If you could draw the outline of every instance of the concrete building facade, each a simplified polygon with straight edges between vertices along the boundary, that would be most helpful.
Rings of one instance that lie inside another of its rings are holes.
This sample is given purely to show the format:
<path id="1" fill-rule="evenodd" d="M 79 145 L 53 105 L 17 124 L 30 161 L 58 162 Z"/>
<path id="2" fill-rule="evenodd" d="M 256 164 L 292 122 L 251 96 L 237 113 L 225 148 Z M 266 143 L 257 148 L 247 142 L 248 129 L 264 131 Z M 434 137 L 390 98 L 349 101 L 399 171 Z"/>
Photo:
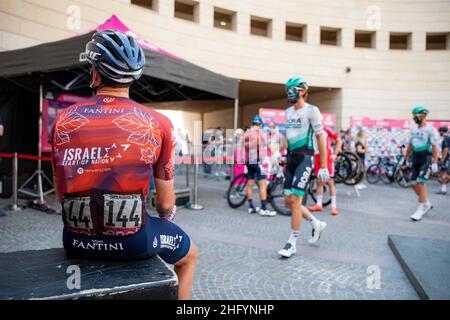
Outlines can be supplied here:
<path id="1" fill-rule="evenodd" d="M 245 125 L 259 107 L 286 108 L 286 100 L 282 84 L 292 75 L 300 75 L 306 78 L 312 88 L 310 100 L 325 112 L 336 113 L 338 128 L 348 127 L 350 115 L 393 118 L 410 118 L 409 112 L 414 105 L 423 104 L 431 108 L 430 119 L 450 120 L 450 0 L 341 0 L 199 0 L 0 0 L 0 50 L 11 50 L 66 38 L 91 30 L 114 14 L 138 34 L 166 50 L 194 63 L 230 77 L 241 79 L 240 108 L 240 125 Z M 191 118 L 200 118 L 191 114 L 196 112 L 210 125 L 232 126 L 232 103 L 212 102 L 196 106 L 189 103 L 182 102 L 167 105 L 153 106 L 157 108 L 188 108 Z"/>

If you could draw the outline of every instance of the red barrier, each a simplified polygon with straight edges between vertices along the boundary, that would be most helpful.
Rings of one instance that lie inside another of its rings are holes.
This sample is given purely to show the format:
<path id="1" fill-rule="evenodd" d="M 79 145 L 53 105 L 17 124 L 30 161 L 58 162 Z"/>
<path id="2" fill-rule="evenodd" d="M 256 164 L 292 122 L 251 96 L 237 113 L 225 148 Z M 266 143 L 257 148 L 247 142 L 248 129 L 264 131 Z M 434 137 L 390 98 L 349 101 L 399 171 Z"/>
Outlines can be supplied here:
<path id="1" fill-rule="evenodd" d="M 18 159 L 37 160 L 47 161 L 51 162 L 53 158 L 49 157 L 41 156 L 42 157 L 32 155 L 18 154 Z M 211 162 L 228 161 L 232 159 L 232 157 L 203 157 L 205 158 L 200 158 L 201 162 Z M 177 163 L 188 163 L 186 164 L 194 163 L 195 159 L 194 157 L 187 157 L 185 158 L 176 159 L 175 162 Z M 15 154 L 4 153 L 0 153 L 0 158 L 13 158 Z"/>
<path id="2" fill-rule="evenodd" d="M 42 157 L 32 155 L 18 154 L 18 158 L 20 159 L 37 160 L 47 161 L 51 162 L 52 161 L 51 157 L 47 157 L 41 156 Z M 0 153 L 0 157 L 3 158 L 13 158 L 14 156 L 14 154 L 2 153 Z"/>

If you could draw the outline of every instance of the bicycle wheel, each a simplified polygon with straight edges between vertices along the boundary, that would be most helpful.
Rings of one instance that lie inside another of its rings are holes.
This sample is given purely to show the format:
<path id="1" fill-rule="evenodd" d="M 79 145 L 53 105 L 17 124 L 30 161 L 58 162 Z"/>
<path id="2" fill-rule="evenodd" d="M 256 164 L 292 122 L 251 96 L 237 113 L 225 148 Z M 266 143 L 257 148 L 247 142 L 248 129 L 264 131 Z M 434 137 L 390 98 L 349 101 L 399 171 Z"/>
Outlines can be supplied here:
<path id="1" fill-rule="evenodd" d="M 409 176 L 409 168 L 405 170 L 399 169 L 397 170 L 394 175 L 394 179 L 397 183 L 400 186 L 404 188 L 408 188 L 411 186 Z"/>
<path id="2" fill-rule="evenodd" d="M 389 169 L 385 168 L 385 172 L 382 172 L 380 176 L 381 179 L 383 183 L 388 184 L 392 183 L 393 181 L 393 177 L 392 179 L 389 175 Z"/>
<path id="3" fill-rule="evenodd" d="M 291 216 L 291 212 L 289 208 L 287 208 L 284 202 L 284 179 L 277 179 L 273 182 L 272 182 L 268 189 L 268 197 L 272 206 L 277 213 L 281 215 Z"/>
<path id="4" fill-rule="evenodd" d="M 352 171 L 352 172 L 349 178 L 343 181 L 344 183 L 345 184 L 349 186 L 353 186 L 361 182 L 364 177 L 364 166 L 360 158 L 355 154 L 351 152 L 347 151 L 343 154 L 347 155 L 351 162 L 352 166 L 351 165 Z"/>
<path id="5" fill-rule="evenodd" d="M 231 182 L 227 192 L 227 201 L 230 207 L 236 209 L 234 208 L 238 208 L 244 204 L 247 198 L 246 192 L 246 188 L 248 179 L 247 180 L 246 174 L 242 174 L 238 176 Z"/>
<path id="6" fill-rule="evenodd" d="M 351 163 L 351 173 L 349 177 L 346 180 L 355 178 L 360 172 L 363 167 L 360 158 L 355 154 L 351 152 L 347 151 L 344 152 L 344 153 L 350 161 Z"/>
<path id="7" fill-rule="evenodd" d="M 380 178 L 379 174 L 379 170 L 378 165 L 373 164 L 368 168 L 366 172 L 366 176 L 367 182 L 371 184 L 375 184 L 379 182 Z"/>
<path id="8" fill-rule="evenodd" d="M 313 179 L 312 178 L 308 186 L 308 192 L 315 204 L 317 200 L 316 193 L 317 195 L 317 177 Z M 323 188 L 323 196 L 322 205 L 325 207 L 331 204 L 331 195 L 329 189 L 329 187 L 326 183 Z"/>
<path id="9" fill-rule="evenodd" d="M 341 183 L 346 180 L 348 179 L 351 174 L 352 169 L 352 165 L 350 160 L 345 154 L 341 153 L 339 153 L 337 159 L 335 163 L 335 183 Z"/>

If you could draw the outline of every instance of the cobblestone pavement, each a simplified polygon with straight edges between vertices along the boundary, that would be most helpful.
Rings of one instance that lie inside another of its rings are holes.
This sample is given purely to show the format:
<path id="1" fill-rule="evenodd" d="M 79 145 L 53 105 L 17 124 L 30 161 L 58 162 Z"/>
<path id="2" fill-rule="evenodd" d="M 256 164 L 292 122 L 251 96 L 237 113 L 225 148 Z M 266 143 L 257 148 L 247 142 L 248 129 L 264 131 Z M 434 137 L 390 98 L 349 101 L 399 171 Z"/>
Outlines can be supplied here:
<path id="1" fill-rule="evenodd" d="M 285 216 L 267 217 L 248 214 L 245 206 L 235 210 L 229 208 L 224 197 L 228 182 L 210 178 L 199 180 L 199 202 L 206 207 L 201 211 L 180 210 L 175 222 L 188 232 L 199 248 L 199 257 L 192 295 L 194 299 L 419 299 L 387 245 L 387 234 L 396 234 L 450 240 L 450 195 L 444 196 L 434 195 L 439 186 L 433 181 L 430 185 L 430 199 L 435 208 L 422 222 L 414 223 L 407 218 L 417 206 L 413 191 L 385 184 L 371 185 L 360 191 L 359 198 L 354 188 L 338 185 L 338 203 L 341 213 L 338 217 L 330 216 L 327 208 L 315 216 L 327 222 L 328 226 L 317 245 L 308 245 L 311 229 L 306 221 L 302 227 L 296 255 L 289 259 L 279 259 L 277 252 L 288 238 L 290 218 Z M 6 217 L 0 218 L 0 252 L 61 247 L 62 222 L 60 217 L 27 209 L 16 213 L 8 213 Z M 367 289 L 368 266 L 377 266 L 381 272 L 380 289 Z M 5 205 L 8 201 L 2 200 L 0 204 Z M 183 176 L 177 182 L 183 184 Z"/>

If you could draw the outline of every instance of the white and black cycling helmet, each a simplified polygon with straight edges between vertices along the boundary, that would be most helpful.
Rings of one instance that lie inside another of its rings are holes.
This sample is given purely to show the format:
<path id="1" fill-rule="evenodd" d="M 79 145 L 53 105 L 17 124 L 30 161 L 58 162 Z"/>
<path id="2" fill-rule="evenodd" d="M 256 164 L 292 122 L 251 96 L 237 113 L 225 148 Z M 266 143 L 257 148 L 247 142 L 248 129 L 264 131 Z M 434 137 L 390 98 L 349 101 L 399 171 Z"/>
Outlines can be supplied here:
<path id="1" fill-rule="evenodd" d="M 88 62 L 92 64 L 95 69 L 102 75 L 102 83 L 112 84 L 128 86 L 141 77 L 144 69 L 145 61 L 145 55 L 143 50 L 132 36 L 126 35 L 121 32 L 113 30 L 108 30 L 104 31 L 99 31 L 94 34 L 91 40 L 86 46 L 86 55 Z"/>

